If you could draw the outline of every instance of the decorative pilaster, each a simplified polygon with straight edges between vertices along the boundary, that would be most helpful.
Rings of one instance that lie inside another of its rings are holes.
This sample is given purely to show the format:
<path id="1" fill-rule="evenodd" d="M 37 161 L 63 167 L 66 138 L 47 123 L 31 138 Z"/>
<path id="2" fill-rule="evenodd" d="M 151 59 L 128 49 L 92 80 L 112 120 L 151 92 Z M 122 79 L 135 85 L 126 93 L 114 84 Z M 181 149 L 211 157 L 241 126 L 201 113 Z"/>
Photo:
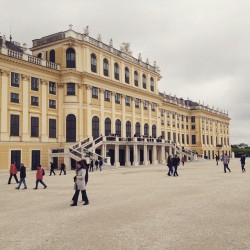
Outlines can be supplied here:
<path id="1" fill-rule="evenodd" d="M 86 87 L 87 96 L 86 101 L 87 117 L 88 118 L 87 121 L 87 135 L 85 136 L 90 137 L 92 136 L 92 124 L 91 119 L 92 121 L 91 116 L 91 96 L 92 86 L 88 85 L 85 85 Z"/>
<path id="2" fill-rule="evenodd" d="M 64 131 L 66 130 L 64 127 L 66 117 L 64 117 L 63 107 L 64 97 L 64 83 L 57 83 L 57 85 L 58 91 L 57 89 L 58 97 L 58 107 L 57 105 L 58 111 L 58 118 L 57 122 L 58 132 L 58 142 L 62 142 L 61 143 L 66 141 L 65 135 Z"/>
<path id="3" fill-rule="evenodd" d="M 126 137 L 126 127 L 125 112 L 126 114 L 125 107 L 125 95 L 121 95 L 122 107 L 122 126 L 121 137 Z"/>
<path id="4" fill-rule="evenodd" d="M 48 82 L 45 80 L 40 80 L 42 91 L 42 97 L 41 104 L 42 108 L 41 119 L 41 138 L 42 142 L 47 142 L 48 140 L 48 126 L 47 117 L 48 103 L 48 99 L 47 92 L 48 94 L 47 88 Z"/>
<path id="5" fill-rule="evenodd" d="M 101 109 L 100 124 L 100 133 L 101 135 L 105 135 L 105 129 L 104 114 L 104 92 L 105 90 L 100 88 L 99 90 L 100 96 L 100 103 Z"/>
<path id="6" fill-rule="evenodd" d="M 111 133 L 115 134 L 115 94 L 117 93 L 113 92 L 111 93 L 112 95 L 111 99 L 112 97 L 112 117 L 111 122 L 112 124 L 111 129 Z"/>

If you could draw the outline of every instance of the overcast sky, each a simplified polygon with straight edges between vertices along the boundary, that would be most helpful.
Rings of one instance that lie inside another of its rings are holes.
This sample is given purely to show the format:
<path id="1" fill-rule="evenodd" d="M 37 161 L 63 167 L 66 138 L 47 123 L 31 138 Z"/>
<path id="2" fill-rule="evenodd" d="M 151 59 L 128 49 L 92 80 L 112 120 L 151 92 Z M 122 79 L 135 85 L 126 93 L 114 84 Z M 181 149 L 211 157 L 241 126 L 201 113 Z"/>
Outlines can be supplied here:
<path id="1" fill-rule="evenodd" d="M 82 33 L 85 26 L 90 26 L 90 36 L 96 38 L 98 34 L 102 34 L 102 41 L 107 44 L 111 37 L 114 43 L 114 47 L 119 49 L 120 43 L 125 42 L 130 42 L 134 58 L 141 52 L 144 62 L 148 57 L 152 65 L 155 60 L 159 66 L 163 77 L 159 83 L 159 91 L 196 101 L 224 110 L 228 110 L 231 121 L 231 144 L 244 142 L 250 145 L 250 55 L 250 0 L 128 0 L 124 1 L 114 0 L 41 0 L 1 0 L 0 32 L 8 37 L 11 29 L 13 40 L 32 46 L 32 40 L 61 31 L 67 30 L 69 24 L 73 24 L 73 30 Z"/>

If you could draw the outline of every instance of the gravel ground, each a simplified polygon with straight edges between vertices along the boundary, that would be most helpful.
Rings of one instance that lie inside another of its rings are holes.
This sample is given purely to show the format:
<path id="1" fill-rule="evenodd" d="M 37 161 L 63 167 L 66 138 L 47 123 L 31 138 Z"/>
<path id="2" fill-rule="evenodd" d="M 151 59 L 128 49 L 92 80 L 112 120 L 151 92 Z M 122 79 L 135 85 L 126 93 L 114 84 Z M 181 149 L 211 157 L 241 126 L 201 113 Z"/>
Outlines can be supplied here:
<path id="1" fill-rule="evenodd" d="M 232 172 L 224 174 L 222 163 L 216 166 L 215 161 L 201 160 L 194 162 L 189 162 L 184 166 L 179 166 L 179 177 L 172 177 L 166 176 L 166 166 L 146 166 L 106 169 L 101 172 L 94 172 L 89 174 L 89 182 L 87 186 L 87 192 L 90 202 L 89 206 L 83 206 L 80 199 L 77 207 L 70 207 L 70 203 L 73 193 L 73 181 L 74 171 L 69 171 L 66 176 L 49 176 L 47 171 L 43 181 L 49 186 L 44 190 L 40 184 L 39 190 L 33 190 L 35 183 L 35 172 L 27 171 L 28 190 L 15 190 L 14 178 L 11 185 L 7 185 L 9 175 L 7 171 L 0 171 L 0 249 L 103 249 L 126 249 L 130 250 L 137 249 L 210 249 L 250 249 L 250 194 L 250 175 L 248 171 L 248 158 L 246 168 L 247 172 L 243 174 L 240 168 L 239 159 L 232 159 L 230 165 Z"/>

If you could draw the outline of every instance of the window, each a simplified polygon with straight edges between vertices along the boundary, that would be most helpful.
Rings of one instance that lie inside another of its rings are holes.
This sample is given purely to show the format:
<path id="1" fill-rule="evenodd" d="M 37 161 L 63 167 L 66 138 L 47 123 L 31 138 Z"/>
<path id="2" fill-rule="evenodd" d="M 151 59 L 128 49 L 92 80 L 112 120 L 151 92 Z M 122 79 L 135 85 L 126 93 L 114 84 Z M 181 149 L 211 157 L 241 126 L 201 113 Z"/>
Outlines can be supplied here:
<path id="1" fill-rule="evenodd" d="M 99 137 L 99 118 L 96 116 L 95 115 L 92 119 L 92 133 L 93 139 L 95 139 Z"/>
<path id="2" fill-rule="evenodd" d="M 156 125 L 152 125 L 152 137 L 155 138 L 156 138 Z"/>
<path id="3" fill-rule="evenodd" d="M 10 118 L 10 136 L 19 136 L 19 115 L 11 115 Z"/>
<path id="4" fill-rule="evenodd" d="M 144 126 L 144 135 L 147 136 L 149 135 L 149 127 L 147 123 L 145 123 Z"/>
<path id="5" fill-rule="evenodd" d="M 11 72 L 11 86 L 15 87 L 19 87 L 20 81 L 20 75 L 17 73 Z"/>
<path id="6" fill-rule="evenodd" d="M 169 128 L 170 124 L 170 121 L 167 121 L 167 125 Z"/>
<path id="7" fill-rule="evenodd" d="M 125 98 L 125 102 L 126 106 L 130 106 L 130 100 L 131 102 L 130 96 L 126 96 Z"/>
<path id="8" fill-rule="evenodd" d="M 108 77 L 109 75 L 109 64 L 107 59 L 105 58 L 103 61 L 103 75 Z"/>
<path id="9" fill-rule="evenodd" d="M 31 137 L 38 137 L 39 135 L 39 118 L 37 117 L 31 117 Z"/>
<path id="10" fill-rule="evenodd" d="M 196 135 L 192 135 L 192 145 L 195 145 L 196 143 Z"/>
<path id="11" fill-rule="evenodd" d="M 110 102 L 110 91 L 106 90 L 105 89 L 104 95 L 105 95 L 104 99 L 105 97 L 105 101 Z"/>
<path id="12" fill-rule="evenodd" d="M 54 109 L 56 109 L 56 100 L 49 99 L 49 108 Z"/>
<path id="13" fill-rule="evenodd" d="M 209 144 L 209 136 L 207 134 L 207 144 Z"/>
<path id="14" fill-rule="evenodd" d="M 205 144 L 205 135 L 203 135 L 202 138 L 202 143 Z"/>
<path id="15" fill-rule="evenodd" d="M 144 73 L 142 76 L 142 84 L 144 89 L 147 89 L 146 76 Z"/>
<path id="16" fill-rule="evenodd" d="M 165 124 L 163 118 L 161 121 L 161 125 L 164 125 Z"/>
<path id="17" fill-rule="evenodd" d="M 150 79 L 150 89 L 153 93 L 154 91 L 154 80 L 152 76 Z"/>
<path id="18" fill-rule="evenodd" d="M 173 132 L 173 142 L 176 143 L 176 134 L 177 133 Z"/>
<path id="19" fill-rule="evenodd" d="M 148 101 L 145 101 L 143 102 L 144 106 L 144 110 L 147 110 L 148 108 Z"/>
<path id="20" fill-rule="evenodd" d="M 50 52 L 49 56 L 50 60 L 50 62 L 56 63 L 55 62 L 55 50 L 52 49 Z"/>
<path id="21" fill-rule="evenodd" d="M 121 137 L 121 122 L 118 118 L 115 123 L 116 131 L 116 135 L 117 133 L 118 137 Z"/>
<path id="22" fill-rule="evenodd" d="M 98 99 L 98 88 L 96 87 L 92 87 L 92 98 Z"/>
<path id="23" fill-rule="evenodd" d="M 70 115 L 67 115 L 66 120 L 66 142 L 75 142 L 76 140 L 76 116 L 72 114 L 68 114 Z"/>
<path id="24" fill-rule="evenodd" d="M 39 106 L 39 97 L 33 96 L 31 96 L 31 105 L 34 106 Z"/>
<path id="25" fill-rule="evenodd" d="M 138 138 L 140 135 L 140 124 L 138 121 L 136 124 L 136 132 L 135 134 Z"/>
<path id="26" fill-rule="evenodd" d="M 130 81 L 129 76 L 129 71 L 128 67 L 125 67 L 125 83 L 129 84 Z"/>
<path id="27" fill-rule="evenodd" d="M 171 141 L 171 132 L 169 132 L 167 133 L 168 137 L 168 140 Z"/>
<path id="28" fill-rule="evenodd" d="M 189 144 L 189 135 L 187 133 L 186 138 L 186 144 Z"/>
<path id="29" fill-rule="evenodd" d="M 186 129 L 190 128 L 188 126 L 188 125 L 186 125 Z"/>
<path id="30" fill-rule="evenodd" d="M 210 139 L 211 145 L 213 145 L 213 139 L 212 135 Z"/>
<path id="31" fill-rule="evenodd" d="M 38 53 L 37 58 L 43 59 L 42 58 L 42 53 Z"/>
<path id="32" fill-rule="evenodd" d="M 195 130 L 196 126 L 195 128 L 195 125 L 192 125 L 191 128 L 193 130 Z"/>
<path id="33" fill-rule="evenodd" d="M 56 83 L 55 82 L 51 82 L 50 80 L 49 85 L 49 94 L 57 95 L 56 94 Z"/>
<path id="34" fill-rule="evenodd" d="M 115 102 L 116 104 L 120 104 L 121 95 L 117 93 L 115 95 Z"/>
<path id="35" fill-rule="evenodd" d="M 36 91 L 40 90 L 39 89 L 39 79 L 34 77 L 31 77 L 31 90 Z"/>
<path id="36" fill-rule="evenodd" d="M 126 123 L 126 137 L 131 137 L 131 123 L 132 122 L 128 121 Z"/>
<path id="37" fill-rule="evenodd" d="M 49 138 L 56 138 L 56 119 L 49 119 Z"/>
<path id="38" fill-rule="evenodd" d="M 154 111 L 156 110 L 156 105 L 157 104 L 153 103 L 151 105 L 151 110 Z"/>
<path id="39" fill-rule="evenodd" d="M 135 108 L 139 108 L 140 101 L 137 97 L 135 100 Z"/>
<path id="40" fill-rule="evenodd" d="M 67 83 L 67 95 L 75 95 L 75 83 Z"/>
<path id="41" fill-rule="evenodd" d="M 95 73 L 97 72 L 97 63 L 96 56 L 93 52 L 91 55 L 91 71 Z"/>
<path id="42" fill-rule="evenodd" d="M 17 93 L 12 93 L 11 91 L 11 102 L 15 103 L 19 103 L 19 94 Z"/>
<path id="43" fill-rule="evenodd" d="M 195 116 L 191 116 L 191 122 L 195 122 Z"/>
<path id="44" fill-rule="evenodd" d="M 75 50 L 72 48 L 68 48 L 66 52 L 66 67 L 69 68 L 74 68 L 76 67 L 75 60 L 76 59 L 75 56 Z"/>
<path id="45" fill-rule="evenodd" d="M 138 79 L 138 72 L 136 71 L 134 71 L 134 86 L 137 86 L 138 87 L 139 80 Z"/>
<path id="46" fill-rule="evenodd" d="M 107 136 L 111 134 L 111 119 L 110 118 L 106 118 L 105 121 L 105 136 Z"/>
<path id="47" fill-rule="evenodd" d="M 117 80 L 119 80 L 119 67 L 118 63 L 115 63 L 114 66 L 114 78 Z"/>

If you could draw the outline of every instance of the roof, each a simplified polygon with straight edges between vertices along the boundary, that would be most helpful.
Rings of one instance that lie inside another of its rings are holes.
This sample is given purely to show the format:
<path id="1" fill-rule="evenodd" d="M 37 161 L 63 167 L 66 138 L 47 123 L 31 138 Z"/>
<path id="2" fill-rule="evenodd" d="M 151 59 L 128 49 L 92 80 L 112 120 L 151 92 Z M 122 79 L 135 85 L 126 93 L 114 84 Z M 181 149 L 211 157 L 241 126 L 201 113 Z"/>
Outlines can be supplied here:
<path id="1" fill-rule="evenodd" d="M 16 45 L 12 42 L 6 40 L 6 43 L 5 44 L 8 49 L 21 53 L 23 53 L 23 51 L 21 47 Z M 3 45 L 3 40 L 1 36 L 0 38 L 0 47 L 4 46 Z"/>

